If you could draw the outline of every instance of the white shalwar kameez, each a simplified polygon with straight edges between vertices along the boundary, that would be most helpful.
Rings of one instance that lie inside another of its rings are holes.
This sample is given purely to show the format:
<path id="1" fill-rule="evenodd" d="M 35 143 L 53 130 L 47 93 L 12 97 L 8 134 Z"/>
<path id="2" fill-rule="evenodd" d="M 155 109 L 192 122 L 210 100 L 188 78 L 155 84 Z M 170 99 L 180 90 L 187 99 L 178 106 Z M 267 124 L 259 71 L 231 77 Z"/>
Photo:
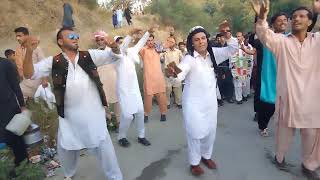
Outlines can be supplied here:
<path id="1" fill-rule="evenodd" d="M 249 55 L 245 53 L 242 49 L 239 49 L 237 53 L 232 57 L 230 65 L 231 71 L 234 78 L 233 80 L 235 91 L 235 95 L 236 99 L 238 102 L 242 100 L 242 97 L 247 97 L 250 93 L 251 88 L 250 87 L 250 82 L 252 73 L 253 63 L 253 55 Z M 252 50 L 253 48 L 249 43 L 245 48 Z"/>
<path id="2" fill-rule="evenodd" d="M 119 167 L 113 145 L 108 132 L 105 117 L 105 110 L 102 104 L 96 85 L 82 68 L 78 65 L 79 53 L 76 55 L 74 65 L 64 52 L 63 55 L 69 63 L 66 84 L 64 118 L 59 116 L 58 141 L 58 155 L 66 177 L 71 177 L 75 175 L 80 150 L 86 148 L 95 154 L 108 180 L 122 180 L 122 174 Z M 121 55 L 114 55 L 109 48 L 109 50 L 89 50 L 92 59 L 96 66 L 99 66 L 111 63 L 116 59 L 120 59 Z M 34 65 L 34 74 L 32 79 L 37 79 L 51 74 L 52 68 L 53 57 L 51 56 Z"/>
<path id="3" fill-rule="evenodd" d="M 145 138 L 144 115 L 144 110 L 143 103 L 139 87 L 139 85 L 135 68 L 135 63 L 139 63 L 140 59 L 138 55 L 139 51 L 143 48 L 148 39 L 150 34 L 147 31 L 144 35 L 134 47 L 128 48 L 128 46 L 132 39 L 129 35 L 124 40 L 121 50 L 124 57 L 115 62 L 116 66 L 117 76 L 117 92 L 118 98 L 120 105 L 121 110 L 119 132 L 118 139 L 126 138 L 127 132 L 133 119 L 135 119 L 135 122 L 138 133 L 139 138 Z"/>
<path id="4" fill-rule="evenodd" d="M 211 159 L 212 151 L 216 133 L 217 119 L 217 104 L 216 81 L 216 75 L 208 52 L 206 58 L 203 58 L 198 52 L 194 51 L 194 57 L 187 55 L 178 66 L 182 71 L 175 80 L 181 81 L 185 79 L 185 84 L 182 97 L 183 115 L 187 137 L 189 159 L 189 163 L 194 166 L 199 164 L 202 157 L 206 159 Z M 228 43 L 229 47 L 219 48 L 212 48 L 218 65 L 233 55 L 237 50 L 238 46 L 237 41 L 231 39 Z"/>

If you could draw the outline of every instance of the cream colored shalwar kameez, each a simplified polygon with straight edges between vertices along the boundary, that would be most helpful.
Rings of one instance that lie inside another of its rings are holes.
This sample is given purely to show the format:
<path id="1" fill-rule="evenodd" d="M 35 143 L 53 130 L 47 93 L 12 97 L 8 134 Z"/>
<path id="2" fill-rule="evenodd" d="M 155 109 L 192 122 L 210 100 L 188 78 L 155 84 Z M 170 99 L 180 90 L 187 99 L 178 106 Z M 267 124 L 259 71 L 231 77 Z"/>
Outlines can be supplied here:
<path id="1" fill-rule="evenodd" d="M 319 81 L 320 73 L 320 60 L 319 62 L 320 53 L 319 49 L 320 45 L 320 33 L 308 33 L 306 38 L 302 43 L 292 34 L 287 35 L 277 34 L 270 30 L 266 21 L 259 20 L 256 29 L 257 34 L 261 42 L 272 51 L 277 61 L 277 88 L 276 111 L 278 121 L 277 124 L 277 158 L 281 161 L 288 150 L 293 138 L 293 135 L 296 128 L 301 130 L 303 161 L 305 167 L 311 170 L 317 169 L 320 165 L 320 108 L 318 101 L 320 98 L 320 85 Z"/>

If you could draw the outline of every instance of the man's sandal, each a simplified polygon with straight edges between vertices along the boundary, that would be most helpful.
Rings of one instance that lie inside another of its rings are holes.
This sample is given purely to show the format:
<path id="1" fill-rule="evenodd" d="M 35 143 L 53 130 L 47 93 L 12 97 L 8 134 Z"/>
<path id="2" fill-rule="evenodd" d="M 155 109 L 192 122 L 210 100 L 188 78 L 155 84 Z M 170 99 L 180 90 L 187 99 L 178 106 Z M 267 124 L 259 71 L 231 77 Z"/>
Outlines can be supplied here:
<path id="1" fill-rule="evenodd" d="M 267 127 L 266 129 L 262 130 L 260 133 L 261 136 L 264 137 L 268 137 L 269 135 Z"/>

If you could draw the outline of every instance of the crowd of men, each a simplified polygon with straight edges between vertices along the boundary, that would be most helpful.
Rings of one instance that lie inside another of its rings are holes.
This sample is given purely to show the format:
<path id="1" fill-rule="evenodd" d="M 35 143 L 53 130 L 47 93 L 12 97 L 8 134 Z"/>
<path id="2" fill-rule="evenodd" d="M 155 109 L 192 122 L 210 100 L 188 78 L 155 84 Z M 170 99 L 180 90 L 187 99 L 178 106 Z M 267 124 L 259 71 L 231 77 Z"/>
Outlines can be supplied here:
<path id="1" fill-rule="evenodd" d="M 305 7 L 296 8 L 291 15 L 281 12 L 272 15 L 269 26 L 267 22 L 270 0 L 253 0 L 252 6 L 256 14 L 254 33 L 235 32 L 236 37 L 232 37 L 232 28 L 226 20 L 219 25 L 219 33 L 211 40 L 210 35 L 202 26 L 196 26 L 190 29 L 186 41 L 178 42 L 172 30 L 164 43 L 155 42 L 155 33 L 158 27 L 152 27 L 144 32 L 142 29 L 133 29 L 125 36 L 117 36 L 112 38 L 104 31 L 94 32 L 97 48 L 79 52 L 79 35 L 70 27 L 63 26 L 57 34 L 56 41 L 61 50 L 60 54 L 45 58 L 39 46 L 39 41 L 30 35 L 27 28 L 19 27 L 14 30 L 19 45 L 15 51 L 10 49 L 5 51 L 6 59 L 0 60 L 0 107 L 1 137 L 13 151 L 16 165 L 28 157 L 22 137 L 9 132 L 5 128 L 14 115 L 26 109 L 25 100 L 34 97 L 37 89 L 42 87 L 44 92 L 51 92 L 48 79 L 52 80 L 54 97 L 43 98 L 50 103 L 55 103 L 59 118 L 59 125 L 57 146 L 58 154 L 66 179 L 72 179 L 76 172 L 80 149 L 89 149 L 98 159 L 107 179 L 123 180 L 123 178 L 107 127 L 106 119 L 110 119 L 109 105 L 113 105 L 117 121 L 119 146 L 129 147 L 131 143 L 127 139 L 127 132 L 134 119 L 137 129 L 137 142 L 144 146 L 150 146 L 151 142 L 145 137 L 145 123 L 149 122 L 154 96 L 159 107 L 160 121 L 164 123 L 169 119 L 166 114 L 168 109 L 173 108 L 173 104 L 182 111 L 185 126 L 188 148 L 188 156 L 191 174 L 201 176 L 204 172 L 200 165 L 201 161 L 208 169 L 216 169 L 218 164 L 211 158 L 216 134 L 218 106 L 222 106 L 224 102 L 241 104 L 249 98 L 254 88 L 254 110 L 261 136 L 268 136 L 268 122 L 275 113 L 276 125 L 276 151 L 274 161 L 280 170 L 286 169 L 285 155 L 289 149 L 295 129 L 300 129 L 302 142 L 302 172 L 310 180 L 319 180 L 320 178 L 316 171 L 320 166 L 320 124 L 318 120 L 320 113 L 317 103 L 320 86 L 317 81 L 320 76 L 318 56 L 319 33 L 310 33 L 316 22 L 320 7 L 320 0 L 314 0 L 313 11 Z M 143 64 L 143 92 L 140 91 L 136 69 L 137 62 Z M 291 29 L 288 29 L 289 15 L 291 19 Z M 250 82 L 254 82 L 253 88 Z"/>

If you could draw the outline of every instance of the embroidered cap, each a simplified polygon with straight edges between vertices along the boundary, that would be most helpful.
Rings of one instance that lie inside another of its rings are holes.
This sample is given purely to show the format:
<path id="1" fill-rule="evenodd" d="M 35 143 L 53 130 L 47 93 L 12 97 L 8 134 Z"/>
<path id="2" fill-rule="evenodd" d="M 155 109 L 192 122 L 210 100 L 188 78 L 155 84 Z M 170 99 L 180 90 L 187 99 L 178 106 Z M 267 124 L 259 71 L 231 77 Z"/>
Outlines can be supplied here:
<path id="1" fill-rule="evenodd" d="M 100 37 L 105 37 L 109 35 L 105 32 L 101 30 L 96 32 L 95 31 L 94 36 L 95 38 Z"/>
<path id="2" fill-rule="evenodd" d="M 196 26 L 192 28 L 191 28 L 189 32 L 189 34 L 196 30 L 197 29 L 205 29 L 201 26 Z"/>

